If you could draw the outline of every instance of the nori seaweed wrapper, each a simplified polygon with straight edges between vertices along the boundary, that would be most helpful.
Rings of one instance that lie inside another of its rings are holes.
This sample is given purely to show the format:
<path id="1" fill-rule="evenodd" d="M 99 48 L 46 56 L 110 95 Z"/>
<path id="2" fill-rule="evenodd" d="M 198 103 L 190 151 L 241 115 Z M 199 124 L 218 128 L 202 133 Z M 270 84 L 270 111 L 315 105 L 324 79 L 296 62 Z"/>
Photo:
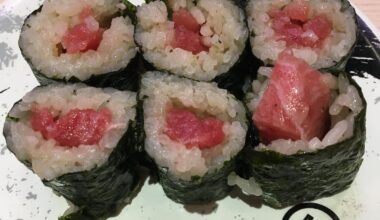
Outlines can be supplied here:
<path id="1" fill-rule="evenodd" d="M 245 41 L 245 46 L 238 59 L 226 72 L 220 73 L 211 80 L 208 81 L 217 83 L 218 87 L 227 90 L 239 99 L 243 99 L 244 95 L 242 88 L 246 80 L 247 76 L 255 72 L 261 64 L 259 60 L 254 58 L 250 50 L 249 37 Z M 170 72 L 170 70 L 158 68 L 152 63 L 146 60 L 146 64 L 148 65 L 150 70 L 154 70 L 171 74 L 178 75 L 178 74 Z M 159 0 L 164 2 L 167 7 L 168 13 L 168 18 L 172 19 L 173 10 L 168 6 L 169 4 L 168 0 Z M 244 11 L 239 2 L 233 0 L 229 0 L 234 4 Z M 193 80 L 200 81 L 204 81 L 189 77 L 180 75 L 180 77 L 188 78 Z M 141 45 L 139 45 L 141 53 L 144 54 L 144 52 Z M 145 0 L 146 5 L 154 0 Z M 248 27 L 246 23 L 246 19 L 244 19 L 244 24 L 248 31 Z M 177 62 L 174 59 L 173 62 Z M 198 1 L 194 1 L 195 3 Z"/>
<path id="2" fill-rule="evenodd" d="M 209 172 L 202 176 L 193 176 L 191 180 L 188 181 L 180 179 L 169 173 L 168 168 L 159 166 L 155 164 L 154 159 L 149 156 L 144 150 L 140 156 L 140 164 L 150 170 L 150 176 L 154 182 L 158 181 L 162 187 L 166 196 L 176 202 L 186 205 L 211 203 L 224 198 L 229 195 L 233 187 L 227 184 L 228 175 L 235 170 L 238 156 L 236 156 L 229 161 L 225 163 L 223 167 L 213 172 Z"/>
<path id="3" fill-rule="evenodd" d="M 237 62 L 232 66 L 228 72 L 222 74 L 217 76 L 213 81 L 217 84 L 219 88 L 225 89 L 236 97 L 237 99 L 242 100 L 244 97 L 244 87 L 246 83 L 253 74 L 257 73 L 258 68 L 263 65 L 262 61 L 253 56 L 252 52 L 250 47 L 249 40 L 247 40 L 246 46 L 243 52 Z"/>
<path id="4" fill-rule="evenodd" d="M 116 89 L 123 90 L 137 91 L 139 89 L 137 87 L 139 79 L 139 69 L 141 64 L 142 56 L 137 52 L 134 58 L 131 59 L 127 66 L 118 70 L 90 76 L 87 80 L 81 80 L 74 76 L 69 78 L 49 77 L 41 71 L 34 66 L 30 58 L 25 55 L 22 48 L 20 42 L 21 36 L 19 40 L 19 45 L 21 53 L 24 58 L 27 62 L 31 68 L 34 75 L 38 81 L 42 85 L 46 85 L 56 83 L 83 83 L 90 86 L 102 88 L 111 87 Z M 128 16 L 131 20 L 134 26 L 136 19 L 135 17 L 136 7 L 128 1 L 122 1 L 126 5 L 126 9 L 116 14 L 118 16 Z M 41 11 L 43 6 L 39 6 L 41 7 L 34 11 L 26 18 L 22 27 L 21 34 L 26 27 L 26 22 L 30 17 L 35 15 Z"/>
<path id="5" fill-rule="evenodd" d="M 210 203 L 224 198 L 230 193 L 234 186 L 228 185 L 228 177 L 230 173 L 234 172 L 238 166 L 239 158 L 242 158 L 243 149 L 229 160 L 224 162 L 223 166 L 215 170 L 208 172 L 202 176 L 192 176 L 190 180 L 181 179 L 172 174 L 167 167 L 159 166 L 152 157 L 148 155 L 144 147 L 140 151 L 140 163 L 150 169 L 151 175 L 154 179 L 158 179 L 167 197 L 174 201 L 185 205 L 204 204 Z M 141 138 L 146 137 L 144 126 L 144 100 L 148 99 L 149 97 L 142 95 L 140 89 L 140 93 L 138 96 L 137 117 L 139 117 L 138 124 Z M 248 118 L 245 118 L 244 123 L 248 124 Z M 188 80 L 187 78 L 177 76 L 178 78 L 182 78 Z M 192 81 L 196 82 L 198 81 L 192 80 Z M 164 73 L 169 75 L 167 72 Z"/>
<path id="6" fill-rule="evenodd" d="M 215 171 L 206 173 L 204 176 L 193 176 L 190 181 L 182 180 L 174 176 L 169 173 L 167 168 L 161 167 L 157 167 L 158 170 L 159 180 L 167 197 L 178 203 L 187 204 L 204 204 L 216 201 L 222 199 L 228 195 L 233 187 L 227 184 L 227 179 L 229 174 L 234 171 L 237 156 L 236 156 L 230 160 L 224 163 L 223 167 Z"/>
<path id="7" fill-rule="evenodd" d="M 123 135 L 110 155 L 107 161 L 102 165 L 94 168 L 90 170 L 65 174 L 50 180 L 42 180 L 43 184 L 52 188 L 55 193 L 61 195 L 73 204 L 77 210 L 59 218 L 62 220 L 82 220 L 87 219 L 96 220 L 105 219 L 119 213 L 121 209 L 131 201 L 137 193 L 142 183 L 138 171 L 138 162 L 136 156 L 144 141 L 141 137 L 138 127 L 138 121 L 128 121 L 128 129 Z M 10 122 L 16 122 L 20 119 L 8 115 L 5 122 L 3 134 L 6 139 L 11 135 L 10 126 Z M 25 160 L 21 162 L 27 167 L 32 170 L 30 161 Z M 7 140 L 7 148 L 12 152 L 11 142 Z"/>
<path id="8" fill-rule="evenodd" d="M 250 145 L 243 154 L 243 163 L 245 168 L 239 167 L 245 170 L 240 174 L 246 178 L 253 177 L 263 190 L 263 196 L 264 203 L 275 208 L 281 208 L 293 205 L 299 203 L 333 195 L 347 189 L 353 181 L 362 163 L 365 149 L 366 127 L 365 129 L 366 115 L 366 103 L 362 91 L 356 82 L 344 73 L 335 72 L 338 74 L 342 74 L 349 79 L 350 83 L 356 87 L 363 102 L 363 108 L 359 114 L 355 116 L 354 125 L 354 132 L 352 137 L 324 149 L 313 152 L 302 152 L 292 155 L 284 155 L 270 150 L 258 151 L 254 149 L 259 143 L 260 139 L 257 129 L 252 125 L 250 131 L 248 140 Z"/>
<path id="9" fill-rule="evenodd" d="M 122 90 L 137 91 L 138 89 L 137 85 L 140 77 L 139 70 L 141 62 L 141 56 L 137 53 L 136 55 L 130 62 L 126 68 L 116 71 L 111 72 L 104 74 L 92 76 L 89 79 L 82 81 L 75 77 L 74 76 L 67 80 L 63 79 L 53 78 L 49 78 L 39 71 L 34 68 L 29 59 L 24 56 L 31 68 L 35 77 L 41 85 L 47 85 L 57 83 L 83 83 L 90 86 L 101 88 L 111 87 L 117 89 Z"/>
<path id="10" fill-rule="evenodd" d="M 355 20 L 355 33 L 356 37 L 355 42 L 351 47 L 349 51 L 339 62 L 335 63 L 335 65 L 326 68 L 322 68 L 321 71 L 330 72 L 334 72 L 345 71 L 345 70 L 347 63 L 355 49 L 359 38 L 360 31 L 358 27 L 358 21 L 355 9 L 352 7 L 351 3 L 347 0 L 340 0 L 342 4 L 342 5 L 341 11 L 344 11 L 348 13 L 352 14 Z"/>
<path id="11" fill-rule="evenodd" d="M 342 4 L 341 11 L 352 14 L 355 21 L 355 33 L 356 37 L 355 42 L 351 47 L 346 55 L 343 56 L 339 61 L 328 67 L 320 68 L 320 71 L 334 72 L 341 71 L 345 71 L 345 66 L 346 68 L 347 63 L 355 49 L 359 36 L 360 32 L 358 26 L 358 22 L 355 10 L 352 6 L 350 2 L 347 0 L 339 0 Z M 249 2 L 250 1 L 254 1 L 256 0 L 235 0 L 236 3 L 241 6 L 246 7 Z M 250 36 L 254 38 L 255 34 L 252 29 L 251 31 L 250 29 Z M 273 66 L 273 64 L 267 64 L 267 66 Z"/>
<path id="12" fill-rule="evenodd" d="M 46 186 L 50 187 L 56 192 L 64 197 L 76 206 L 80 208 L 80 212 L 70 213 L 69 215 L 78 215 L 78 217 L 73 219 L 83 219 L 84 217 L 96 219 L 103 219 L 117 214 L 126 204 L 130 202 L 137 192 L 140 184 L 140 178 L 137 172 L 138 164 L 134 155 L 134 126 L 135 122 L 130 122 L 128 130 L 120 140 L 116 147 L 109 157 L 107 162 L 101 166 L 88 171 L 65 174 L 50 181 L 42 180 Z"/>
<path id="13" fill-rule="evenodd" d="M 222 199 L 228 195 L 232 189 L 232 186 L 228 185 L 227 182 L 228 175 L 235 170 L 235 168 L 238 156 L 236 156 L 229 161 L 225 162 L 223 167 L 212 172 L 208 172 L 203 176 L 194 176 L 189 181 L 180 179 L 171 174 L 166 167 L 162 167 L 156 164 L 153 158 L 147 154 L 144 148 L 140 148 L 139 151 L 140 164 L 148 168 L 153 179 L 157 179 L 161 185 L 167 197 L 178 203 L 187 204 L 203 204 L 213 202 Z M 137 111 L 141 113 L 137 113 L 138 116 L 143 116 L 143 103 L 144 97 L 141 97 L 140 101 L 138 101 Z M 143 121 L 139 121 L 138 125 L 141 137 L 145 137 L 144 125 Z"/>

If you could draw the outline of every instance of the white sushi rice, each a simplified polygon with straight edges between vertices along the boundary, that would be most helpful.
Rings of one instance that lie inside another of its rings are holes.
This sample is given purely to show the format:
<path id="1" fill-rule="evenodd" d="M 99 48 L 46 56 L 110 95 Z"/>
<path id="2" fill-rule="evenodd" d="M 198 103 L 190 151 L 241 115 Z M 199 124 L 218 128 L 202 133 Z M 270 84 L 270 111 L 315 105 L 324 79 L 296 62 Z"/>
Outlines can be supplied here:
<path id="1" fill-rule="evenodd" d="M 351 10 L 342 11 L 342 0 L 309 0 L 310 8 L 310 12 L 309 17 L 322 14 L 326 15 L 332 23 L 333 27 L 332 32 L 323 45 L 321 49 L 306 47 L 290 48 L 295 56 L 304 60 L 309 63 L 308 64 L 317 69 L 330 67 L 338 62 L 349 53 L 356 40 L 356 32 L 355 13 Z M 286 49 L 286 41 L 275 39 L 275 33 L 272 27 L 272 22 L 267 12 L 273 8 L 282 8 L 294 0 L 250 0 L 246 10 L 249 29 L 252 33 L 250 38 L 253 54 L 266 63 L 273 64 L 277 59 L 280 53 Z"/>
<path id="2" fill-rule="evenodd" d="M 144 100 L 144 120 L 146 136 L 145 148 L 147 152 L 155 161 L 159 166 L 168 168 L 169 172 L 174 176 L 181 179 L 188 180 L 193 176 L 202 176 L 207 173 L 222 167 L 224 163 L 237 155 L 244 145 L 247 129 L 247 125 L 244 106 L 225 90 L 220 89 L 214 84 L 193 81 L 157 72 L 149 72 L 144 75 L 142 81 L 142 87 L 140 97 L 146 97 Z M 224 121 L 223 131 L 226 136 L 222 143 L 209 149 L 199 149 L 198 147 L 188 148 L 183 144 L 177 142 L 170 139 L 164 132 L 166 128 L 166 107 L 174 101 L 179 102 L 184 106 L 200 112 L 209 114 L 219 119 Z"/>
<path id="3" fill-rule="evenodd" d="M 343 141 L 353 136 L 354 128 L 354 123 L 355 117 L 363 110 L 363 102 L 356 87 L 350 84 L 349 80 L 342 74 L 336 77 L 330 73 L 323 73 L 323 79 L 332 91 L 332 101 L 329 110 L 331 121 L 331 128 L 322 139 L 315 137 L 308 141 L 304 140 L 299 140 L 295 141 L 282 139 L 272 141 L 268 146 L 261 143 L 257 146 L 256 150 L 272 150 L 287 155 L 292 155 L 300 152 L 311 152 L 323 149 L 327 147 Z M 248 108 L 254 113 L 268 85 L 268 73 L 271 72 L 271 68 L 263 67 L 258 70 L 258 79 L 252 82 L 252 92 L 247 95 L 249 101 Z"/>
<path id="4" fill-rule="evenodd" d="M 242 191 L 244 194 L 249 195 L 260 196 L 264 193 L 263 192 L 260 186 L 253 177 L 250 177 L 247 181 L 247 179 L 242 178 L 234 172 L 232 172 L 228 177 L 228 185 L 234 186 L 235 185 L 239 187 Z"/>
<path id="5" fill-rule="evenodd" d="M 59 54 L 59 50 L 57 46 L 61 43 L 63 36 L 67 33 L 69 29 L 79 23 L 79 16 L 82 10 L 86 7 L 91 7 L 94 13 L 95 17 L 100 23 L 105 22 L 117 12 L 121 0 L 51 0 L 44 2 L 41 12 L 31 16 L 26 22 L 22 31 L 19 43 L 24 54 L 30 61 L 33 67 L 48 77 L 53 78 L 68 79 L 74 76 L 82 81 L 88 79 L 93 75 L 99 75 L 119 70 L 126 67 L 130 61 L 136 54 L 137 48 L 134 42 L 134 27 L 129 18 L 117 17 L 112 18 L 110 26 L 103 34 L 103 38 L 97 50 L 89 50 L 85 52 L 72 54 L 65 53 Z M 90 26 L 94 22 L 88 21 Z"/>
<path id="6" fill-rule="evenodd" d="M 229 0 L 199 0 L 196 5 L 191 1 L 182 0 L 177 2 L 173 0 L 168 2 L 173 11 L 186 7 L 201 26 L 200 34 L 202 35 L 202 43 L 211 47 L 208 52 L 203 51 L 195 55 L 191 52 L 178 48 L 173 48 L 171 45 L 174 35 L 174 22 L 168 20 L 168 10 L 163 1 L 155 1 L 148 4 L 145 4 L 138 8 L 137 13 L 138 23 L 136 27 L 136 41 L 141 46 L 145 58 L 159 69 L 165 70 L 179 75 L 198 80 L 209 81 L 213 79 L 218 75 L 228 71 L 238 60 L 244 49 L 248 35 L 248 31 L 245 24 L 243 11 L 241 10 Z"/>
<path id="7" fill-rule="evenodd" d="M 42 179 L 50 180 L 63 174 L 88 170 L 101 165 L 106 162 L 109 156 L 124 133 L 126 132 L 129 120 L 134 120 L 135 116 L 136 94 L 132 92 L 124 92 L 112 89 L 100 89 L 77 84 L 72 85 L 52 85 L 35 89 L 27 94 L 11 111 L 9 115 L 15 118 L 19 118 L 18 122 L 13 121 L 6 125 L 10 132 L 10 135 L 6 137 L 11 149 L 19 160 L 23 161 L 25 160 L 31 163 L 33 171 Z M 73 109 L 91 109 L 108 108 L 112 114 L 112 120 L 108 128 L 98 144 L 94 145 L 81 145 L 74 147 L 59 146 L 57 142 L 53 139 L 45 140 L 40 133 L 31 128 L 29 117 L 32 108 L 37 106 L 39 108 L 50 108 L 61 111 L 61 116 Z"/>

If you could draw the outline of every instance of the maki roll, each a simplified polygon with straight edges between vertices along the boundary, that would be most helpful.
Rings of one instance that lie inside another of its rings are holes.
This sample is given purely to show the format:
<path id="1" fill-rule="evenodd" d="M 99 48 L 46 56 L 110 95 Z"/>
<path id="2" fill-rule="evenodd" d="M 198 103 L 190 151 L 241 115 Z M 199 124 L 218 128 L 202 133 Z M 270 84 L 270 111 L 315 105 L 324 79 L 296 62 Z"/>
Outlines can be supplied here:
<path id="1" fill-rule="evenodd" d="M 4 134 L 8 148 L 16 157 L 41 178 L 44 184 L 50 187 L 80 209 L 80 216 L 96 219 L 116 214 L 118 210 L 127 200 L 131 199 L 139 183 L 139 178 L 135 170 L 136 165 L 133 157 L 134 151 L 134 142 L 133 137 L 135 116 L 136 94 L 128 91 L 124 92 L 109 88 L 101 89 L 90 87 L 80 84 L 65 85 L 59 84 L 38 87 L 27 94 L 10 110 L 4 126 Z"/>
<path id="2" fill-rule="evenodd" d="M 176 202 L 186 204 L 195 204 L 212 202 L 223 198 L 230 192 L 231 188 L 227 183 L 227 177 L 234 170 L 236 158 L 243 148 L 248 127 L 244 105 L 225 90 L 219 89 L 216 85 L 203 82 L 198 82 L 159 72 L 147 72 L 142 78 L 140 97 L 143 101 L 144 115 L 144 128 L 146 135 L 145 150 L 157 165 L 159 180 L 167 196 Z"/>
<path id="3" fill-rule="evenodd" d="M 343 70 L 356 42 L 357 34 L 356 15 L 348 0 L 250 0 L 246 8 L 248 24 L 251 34 L 250 40 L 253 54 L 267 64 L 274 64 L 283 50 L 287 49 L 291 50 L 295 57 L 303 59 L 314 68 L 319 69 L 324 69 L 333 68 Z"/>
<path id="4" fill-rule="evenodd" d="M 269 205 L 278 208 L 335 194 L 347 188 L 353 181 L 361 165 L 364 152 L 366 104 L 361 90 L 356 83 L 343 72 L 330 73 L 326 72 L 322 73 L 312 68 L 304 61 L 288 53 L 282 53 L 273 68 L 266 67 L 260 68 L 257 79 L 252 82 L 252 92 L 248 94 L 248 106 L 252 114 L 254 129 L 251 133 L 252 137 L 250 142 L 251 146 L 244 156 L 246 162 L 251 170 L 251 175 L 261 187 L 264 201 Z"/>
<path id="5" fill-rule="evenodd" d="M 125 87 L 127 83 L 136 84 L 137 79 L 127 68 L 133 68 L 134 63 L 132 60 L 138 51 L 134 41 L 134 27 L 129 17 L 124 17 L 120 8 L 126 7 L 118 0 L 101 0 L 97 1 L 87 0 L 48 0 L 37 10 L 27 17 L 21 31 L 19 46 L 24 57 L 30 65 L 36 77 L 41 84 L 48 84 L 56 81 L 63 82 L 79 82 L 98 87 L 108 87 L 112 86 L 121 89 Z M 128 82 L 136 78 L 135 82 Z"/>
<path id="6" fill-rule="evenodd" d="M 204 0 L 190 1 L 184 0 L 178 1 L 171 0 L 167 1 L 152 1 L 148 4 L 144 4 L 137 9 L 136 42 L 140 45 L 144 58 L 156 68 L 189 78 L 204 81 L 210 81 L 219 76 L 230 71 L 235 64 L 237 64 L 245 48 L 248 37 L 248 30 L 245 23 L 244 12 L 230 0 Z"/>

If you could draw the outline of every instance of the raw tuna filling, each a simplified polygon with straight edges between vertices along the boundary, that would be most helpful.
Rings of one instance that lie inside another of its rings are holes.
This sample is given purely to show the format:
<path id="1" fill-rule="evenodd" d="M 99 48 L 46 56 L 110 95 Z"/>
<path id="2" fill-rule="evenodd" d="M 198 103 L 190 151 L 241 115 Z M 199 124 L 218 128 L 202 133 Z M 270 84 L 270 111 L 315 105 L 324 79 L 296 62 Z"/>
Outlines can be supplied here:
<path id="1" fill-rule="evenodd" d="M 287 44 L 288 47 L 293 45 L 316 48 L 321 48 L 325 39 L 329 36 L 332 31 L 332 25 L 325 15 L 319 15 L 309 18 L 309 5 L 307 1 L 301 0 L 296 0 L 291 3 L 282 9 L 272 8 L 268 13 L 268 14 L 272 20 L 272 27 L 276 34 L 276 38 L 279 40 L 284 40 Z"/>
<path id="2" fill-rule="evenodd" d="M 74 147 L 81 145 L 93 145 L 98 143 L 103 136 L 109 125 L 112 119 L 112 114 L 109 109 L 104 108 L 98 111 L 91 109 L 85 109 L 81 110 L 77 109 L 70 110 L 67 114 L 58 117 L 54 117 L 52 110 L 45 108 L 33 110 L 31 116 L 31 123 L 33 130 L 41 132 L 42 136 L 46 139 L 53 139 L 57 141 L 59 145 L 63 146 Z"/>
<path id="3" fill-rule="evenodd" d="M 201 117 L 197 115 L 193 112 L 187 109 L 183 108 L 173 107 L 169 107 L 166 114 L 166 119 L 167 127 L 164 133 L 169 136 L 172 140 L 177 141 L 183 144 L 188 148 L 199 147 L 200 149 L 211 148 L 223 142 L 225 135 L 223 131 L 224 121 L 211 117 Z"/>
<path id="4" fill-rule="evenodd" d="M 94 17 L 92 9 L 89 7 L 85 7 L 79 15 L 80 23 L 76 25 L 67 31 L 63 38 L 61 43 L 63 48 L 66 52 L 70 54 L 82 52 L 85 52 L 89 50 L 96 50 L 100 44 L 102 40 L 102 36 L 105 29 L 99 27 L 99 23 Z"/>
<path id="5" fill-rule="evenodd" d="M 200 30 L 201 26 L 192 15 L 190 12 L 185 9 L 179 9 L 173 13 L 173 20 L 174 24 L 175 32 L 174 38 L 171 43 L 171 46 L 175 48 L 180 48 L 192 52 L 193 54 L 197 54 L 203 51 L 208 51 L 209 47 L 205 46 L 202 42 L 202 39 L 200 34 Z"/>
<path id="6" fill-rule="evenodd" d="M 281 139 L 290 139 L 294 141 L 302 139 L 307 141 L 315 137 L 322 138 L 325 134 L 330 124 L 328 111 L 331 97 L 331 91 L 322 78 L 322 74 L 316 70 L 313 69 L 304 61 L 295 57 L 288 53 L 284 52 L 280 56 L 272 72 L 269 84 L 253 116 L 253 120 L 259 131 L 262 141 L 267 144 L 274 140 Z"/>

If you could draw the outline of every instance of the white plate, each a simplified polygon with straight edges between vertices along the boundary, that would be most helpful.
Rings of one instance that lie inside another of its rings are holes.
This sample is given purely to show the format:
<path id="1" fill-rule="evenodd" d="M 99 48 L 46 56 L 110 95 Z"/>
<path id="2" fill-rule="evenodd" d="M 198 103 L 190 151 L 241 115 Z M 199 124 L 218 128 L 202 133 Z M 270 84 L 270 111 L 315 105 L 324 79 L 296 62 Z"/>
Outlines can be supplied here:
<path id="1" fill-rule="evenodd" d="M 376 127 L 380 121 L 380 81 L 370 75 L 366 75 L 367 78 L 355 78 L 362 87 L 368 103 L 367 122 L 367 136 L 366 151 L 363 164 L 355 181 L 349 189 L 332 197 L 321 199 L 313 202 L 321 204 L 332 210 L 342 220 L 369 220 L 380 219 L 380 177 L 378 169 L 380 168 L 380 136 Z M 0 220 L 15 220 L 19 219 L 30 220 L 56 219 L 69 207 L 64 199 L 52 193 L 51 189 L 44 186 L 39 178 L 18 161 L 6 148 L 4 137 L 0 137 Z M 181 205 L 177 204 L 166 198 L 159 184 L 151 185 L 145 184 L 133 203 L 123 209 L 120 215 L 110 219 L 143 219 L 192 220 L 201 219 L 218 220 L 222 219 L 251 220 L 269 220 L 282 219 L 288 209 L 276 210 L 265 206 L 257 207 L 252 207 L 238 198 L 228 197 L 217 203 L 217 208 L 208 213 L 202 214 L 200 213 L 210 211 L 210 207 L 197 207 L 185 208 Z M 15 102 L 38 84 L 26 62 L 23 58 L 17 44 L 21 25 L 25 17 L 38 7 L 42 1 L 18 0 L 0 0 L 0 92 L 0 120 L 0 130 L 2 130 L 5 116 Z M 330 220 L 331 218 L 322 212 L 314 209 L 303 209 L 295 214 L 291 219 L 300 219 Z"/>

